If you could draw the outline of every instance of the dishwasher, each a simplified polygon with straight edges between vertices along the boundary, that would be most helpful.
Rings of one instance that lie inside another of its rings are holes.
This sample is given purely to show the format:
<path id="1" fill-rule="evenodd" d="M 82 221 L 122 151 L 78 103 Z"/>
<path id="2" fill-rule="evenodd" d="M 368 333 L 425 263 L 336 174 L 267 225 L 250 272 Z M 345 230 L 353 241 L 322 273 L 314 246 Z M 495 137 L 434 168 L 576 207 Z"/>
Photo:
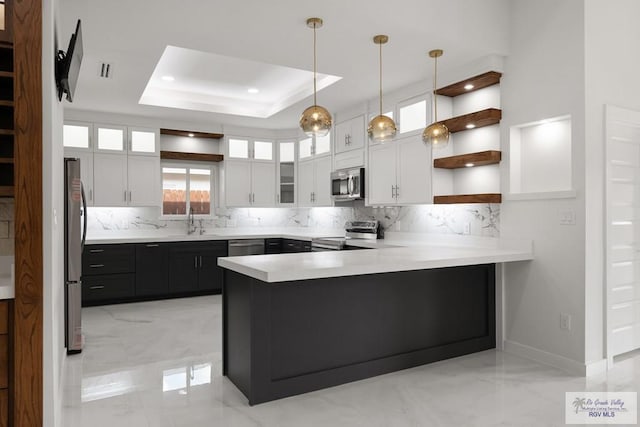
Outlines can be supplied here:
<path id="1" fill-rule="evenodd" d="M 264 239 L 243 239 L 241 240 L 229 240 L 228 245 L 228 256 L 235 256 L 254 255 L 265 254 L 265 243 Z"/>

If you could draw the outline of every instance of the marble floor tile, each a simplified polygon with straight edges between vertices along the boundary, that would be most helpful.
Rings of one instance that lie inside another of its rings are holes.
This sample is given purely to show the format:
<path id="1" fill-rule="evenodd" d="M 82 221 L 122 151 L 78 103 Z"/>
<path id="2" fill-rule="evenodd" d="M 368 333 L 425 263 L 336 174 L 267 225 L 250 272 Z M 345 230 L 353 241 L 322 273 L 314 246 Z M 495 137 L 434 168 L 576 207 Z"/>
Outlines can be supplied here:
<path id="1" fill-rule="evenodd" d="M 243 427 L 247 426 L 314 427 L 497 426 L 564 426 L 564 392 L 590 390 L 638 391 L 640 383 L 640 353 L 617 363 L 608 373 L 588 379 L 572 376 L 550 367 L 498 351 L 487 351 L 250 407 L 241 392 L 222 374 L 221 299 L 219 295 L 193 298 L 87 308 L 83 309 L 83 325 L 86 345 L 81 354 L 68 357 L 63 385 L 63 426 L 68 427 L 133 427 Z"/>

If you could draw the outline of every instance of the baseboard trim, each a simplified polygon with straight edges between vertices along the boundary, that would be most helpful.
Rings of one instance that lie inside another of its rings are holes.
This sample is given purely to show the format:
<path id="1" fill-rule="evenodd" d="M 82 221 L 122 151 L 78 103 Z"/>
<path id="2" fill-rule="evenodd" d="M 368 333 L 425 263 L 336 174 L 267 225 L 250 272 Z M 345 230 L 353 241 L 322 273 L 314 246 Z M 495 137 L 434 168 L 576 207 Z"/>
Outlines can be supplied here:
<path id="1" fill-rule="evenodd" d="M 504 351 L 508 353 L 532 360 L 550 366 L 554 367 L 576 376 L 593 376 L 607 371 L 607 360 L 604 359 L 593 362 L 584 363 L 555 354 L 509 340 L 504 340 Z"/>

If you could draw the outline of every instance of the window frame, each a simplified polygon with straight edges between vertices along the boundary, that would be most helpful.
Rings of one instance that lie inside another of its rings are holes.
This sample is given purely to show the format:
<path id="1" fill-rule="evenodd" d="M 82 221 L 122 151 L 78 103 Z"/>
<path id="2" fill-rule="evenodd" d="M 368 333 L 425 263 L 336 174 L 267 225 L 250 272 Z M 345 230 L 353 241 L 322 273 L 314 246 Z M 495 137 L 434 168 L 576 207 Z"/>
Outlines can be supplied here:
<path id="1" fill-rule="evenodd" d="M 429 92 L 426 92 L 403 100 L 396 103 L 394 115 L 398 130 L 396 138 L 411 136 L 422 134 L 424 128 L 430 124 L 430 118 L 433 114 L 431 102 L 431 97 Z M 423 127 L 409 131 L 401 132 L 402 125 L 401 118 L 401 109 L 408 106 L 421 102 L 425 101 L 425 124 Z"/>
<path id="2" fill-rule="evenodd" d="M 164 220 L 170 220 L 174 219 L 185 220 L 189 217 L 190 199 L 190 169 L 209 169 L 211 173 L 210 176 L 210 210 L 209 214 L 198 214 L 194 213 L 194 218 L 201 219 L 214 219 L 216 215 L 214 211 L 218 208 L 219 190 L 217 187 L 218 165 L 214 163 L 197 161 L 162 160 L 160 164 L 160 187 L 161 191 L 160 204 L 160 215 L 159 219 Z M 186 213 L 173 215 L 164 213 L 163 208 L 163 167 L 178 168 L 183 168 L 187 169 L 186 177 L 186 192 L 187 198 Z"/>

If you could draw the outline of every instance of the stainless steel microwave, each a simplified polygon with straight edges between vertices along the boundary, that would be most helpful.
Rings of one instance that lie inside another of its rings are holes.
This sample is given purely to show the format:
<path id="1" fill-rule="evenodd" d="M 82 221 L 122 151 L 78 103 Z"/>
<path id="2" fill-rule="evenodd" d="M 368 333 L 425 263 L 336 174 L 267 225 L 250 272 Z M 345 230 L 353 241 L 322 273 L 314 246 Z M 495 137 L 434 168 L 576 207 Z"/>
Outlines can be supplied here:
<path id="1" fill-rule="evenodd" d="M 344 201 L 362 199 L 365 197 L 365 189 L 364 191 L 365 181 L 364 168 L 356 168 L 352 169 L 348 169 L 338 170 L 331 173 L 331 194 L 334 201 Z"/>

